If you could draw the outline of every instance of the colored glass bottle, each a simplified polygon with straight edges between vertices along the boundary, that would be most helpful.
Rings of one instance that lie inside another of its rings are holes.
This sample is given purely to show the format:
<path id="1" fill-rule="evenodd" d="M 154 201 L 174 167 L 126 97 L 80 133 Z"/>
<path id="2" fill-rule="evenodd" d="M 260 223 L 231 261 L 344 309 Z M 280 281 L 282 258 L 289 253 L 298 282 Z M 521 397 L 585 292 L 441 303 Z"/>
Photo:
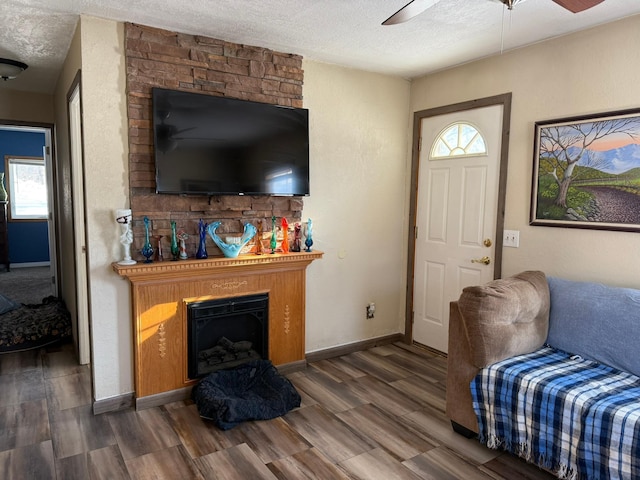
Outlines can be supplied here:
<path id="1" fill-rule="evenodd" d="M 151 257 L 153 256 L 154 250 L 150 242 L 150 222 L 147 216 L 145 216 L 143 221 L 145 226 L 145 239 L 143 247 L 141 251 L 142 255 L 146 258 L 144 263 L 152 263 Z"/>
<path id="2" fill-rule="evenodd" d="M 309 217 L 307 224 L 307 227 L 305 243 L 306 248 L 305 249 L 306 252 L 311 252 L 311 248 L 313 244 L 312 233 L 312 221 Z"/>
<path id="3" fill-rule="evenodd" d="M 256 238 L 255 245 L 256 245 L 255 252 L 256 255 L 260 255 L 264 253 L 263 244 L 262 245 L 263 229 L 263 220 L 258 220 L 257 233 L 255 237 Z"/>
<path id="4" fill-rule="evenodd" d="M 288 223 L 285 217 L 282 217 L 281 222 L 281 226 L 283 234 L 282 245 L 281 244 L 282 252 L 285 253 L 289 253 L 288 227 Z"/>
<path id="5" fill-rule="evenodd" d="M 276 234 L 277 236 L 276 229 L 276 217 L 272 215 L 272 234 L 270 243 L 271 253 L 274 254 L 277 246 L 277 239 Z"/>
<path id="6" fill-rule="evenodd" d="M 292 251 L 295 252 L 300 252 L 301 250 L 301 227 L 300 223 L 296 223 L 294 227 L 294 238 L 292 247 Z"/>
<path id="7" fill-rule="evenodd" d="M 177 235 L 176 227 L 176 223 L 175 221 L 171 221 L 171 247 L 172 261 L 177 261 L 180 251 L 179 251 Z"/>
<path id="8" fill-rule="evenodd" d="M 208 254 L 206 248 L 206 242 L 207 224 L 200 218 L 199 225 L 199 245 L 198 249 L 196 253 L 196 259 L 208 259 Z"/>

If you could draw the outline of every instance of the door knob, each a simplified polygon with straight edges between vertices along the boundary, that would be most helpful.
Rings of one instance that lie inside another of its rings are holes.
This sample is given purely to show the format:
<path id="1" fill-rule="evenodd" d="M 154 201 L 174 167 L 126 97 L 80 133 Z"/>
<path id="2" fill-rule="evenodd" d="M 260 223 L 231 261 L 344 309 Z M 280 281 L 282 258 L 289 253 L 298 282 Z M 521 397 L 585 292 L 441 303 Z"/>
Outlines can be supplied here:
<path id="1" fill-rule="evenodd" d="M 481 263 L 485 265 L 489 265 L 491 263 L 491 259 L 487 256 L 485 256 L 479 259 L 472 259 L 471 262 L 474 263 Z"/>

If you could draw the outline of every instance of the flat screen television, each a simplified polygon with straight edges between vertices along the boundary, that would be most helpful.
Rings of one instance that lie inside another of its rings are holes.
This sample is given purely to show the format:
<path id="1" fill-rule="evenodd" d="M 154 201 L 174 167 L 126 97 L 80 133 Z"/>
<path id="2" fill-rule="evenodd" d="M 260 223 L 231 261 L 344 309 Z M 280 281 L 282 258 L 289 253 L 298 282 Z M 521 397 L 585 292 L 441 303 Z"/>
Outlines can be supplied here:
<path id="1" fill-rule="evenodd" d="M 188 92 L 153 88 L 153 121 L 156 176 L 156 192 L 172 194 L 304 196 L 309 195 L 309 153 L 308 110 Z"/>

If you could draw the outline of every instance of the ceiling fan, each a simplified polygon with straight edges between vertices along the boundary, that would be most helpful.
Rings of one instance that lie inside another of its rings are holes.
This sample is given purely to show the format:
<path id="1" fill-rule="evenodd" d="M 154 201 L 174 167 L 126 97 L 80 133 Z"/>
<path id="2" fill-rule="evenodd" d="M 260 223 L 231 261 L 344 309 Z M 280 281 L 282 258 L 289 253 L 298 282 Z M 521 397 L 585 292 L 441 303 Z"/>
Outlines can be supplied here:
<path id="1" fill-rule="evenodd" d="M 441 0 L 412 0 L 383 22 L 382 25 L 392 25 L 405 22 L 418 15 L 439 2 Z M 574 13 L 578 13 L 588 9 L 604 1 L 605 0 L 552 0 L 557 4 Z M 516 5 L 526 0 L 494 0 L 501 2 L 510 10 Z"/>

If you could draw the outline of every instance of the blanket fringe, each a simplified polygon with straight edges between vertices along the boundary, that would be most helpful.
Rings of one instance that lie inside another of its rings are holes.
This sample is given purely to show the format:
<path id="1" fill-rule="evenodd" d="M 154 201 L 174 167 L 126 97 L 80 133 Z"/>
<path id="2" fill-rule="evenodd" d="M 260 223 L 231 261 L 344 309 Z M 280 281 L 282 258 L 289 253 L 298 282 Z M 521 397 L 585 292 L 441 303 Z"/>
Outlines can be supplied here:
<path id="1" fill-rule="evenodd" d="M 588 480 L 587 478 L 579 475 L 576 470 L 567 465 L 561 465 L 553 462 L 553 459 L 544 453 L 537 454 L 533 452 L 530 445 L 526 443 L 518 443 L 514 445 L 509 439 L 504 438 L 491 434 L 487 435 L 482 432 L 479 436 L 479 441 L 491 449 L 497 450 L 501 449 L 517 456 L 541 468 L 554 473 L 559 480 Z"/>
<path id="2" fill-rule="evenodd" d="M 578 480 L 578 476 L 575 470 L 570 468 L 566 465 L 561 465 L 556 469 L 555 473 L 558 478 L 562 480 Z"/>

